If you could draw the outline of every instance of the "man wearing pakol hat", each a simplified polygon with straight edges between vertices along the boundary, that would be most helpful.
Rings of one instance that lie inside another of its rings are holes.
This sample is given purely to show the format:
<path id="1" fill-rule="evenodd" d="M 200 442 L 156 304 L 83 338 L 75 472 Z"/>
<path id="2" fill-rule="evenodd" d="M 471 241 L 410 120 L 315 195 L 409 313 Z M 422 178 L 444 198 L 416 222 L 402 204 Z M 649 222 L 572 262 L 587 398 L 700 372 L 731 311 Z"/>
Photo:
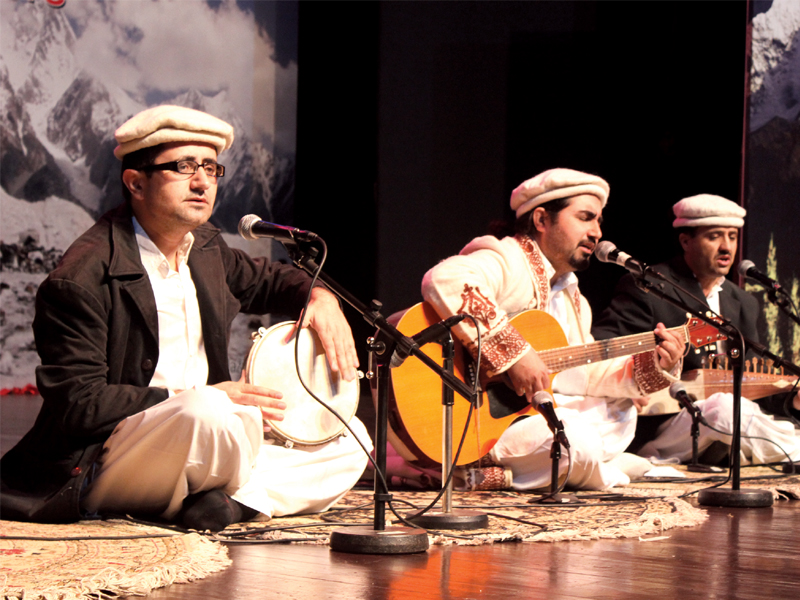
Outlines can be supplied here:
<path id="1" fill-rule="evenodd" d="M 601 177 L 560 167 L 542 173 L 518 186 L 511 195 L 511 207 L 516 213 L 516 234 L 499 239 L 489 235 L 472 240 L 458 255 L 448 258 L 427 272 L 422 283 L 422 294 L 442 319 L 464 312 L 476 318 L 478 329 L 466 318 L 453 331 L 475 357 L 480 336 L 482 351 L 480 367 L 485 374 L 507 376 L 510 387 L 530 401 L 536 392 L 550 388 L 549 371 L 529 341 L 508 321 L 521 312 L 533 309 L 546 312 L 557 320 L 570 346 L 591 343 L 591 309 L 579 289 L 575 272 L 587 268 L 601 234 L 602 211 L 608 199 L 609 185 Z M 632 439 L 637 413 L 629 400 L 607 402 L 605 396 L 635 395 L 667 386 L 676 378 L 669 373 L 677 367 L 684 346 L 660 325 L 654 330 L 664 340 L 655 350 L 632 357 L 623 357 L 563 371 L 556 375 L 552 387 L 559 417 L 571 446 L 572 467 L 566 485 L 578 489 L 604 489 L 629 482 L 629 476 L 614 462 Z M 554 437 L 543 417 L 536 415 L 516 421 L 502 434 L 488 457 L 503 469 L 503 486 L 521 490 L 548 488 L 551 482 L 550 448 Z M 567 477 L 570 462 L 566 450 L 558 466 L 561 478 Z"/>
<path id="2" fill-rule="evenodd" d="M 93 515 L 128 514 L 161 518 L 189 528 L 217 531 L 231 523 L 248 518 L 325 510 L 353 486 L 363 471 L 367 457 L 352 435 L 304 451 L 264 442 L 265 420 L 280 421 L 285 405 L 279 392 L 231 378 L 228 368 L 228 343 L 231 323 L 237 313 L 298 315 L 311 289 L 311 299 L 303 324 L 318 332 L 331 367 L 350 381 L 356 376 L 357 359 L 351 332 L 335 297 L 322 287 L 311 288 L 310 278 L 300 270 L 228 247 L 217 229 L 209 224 L 220 179 L 229 175 L 217 157 L 233 143 L 233 127 L 208 113 L 176 106 L 157 106 L 139 113 L 117 129 L 115 156 L 122 161 L 123 204 L 106 214 L 71 245 L 58 266 L 39 287 L 33 329 L 42 364 L 37 370 L 37 383 L 44 402 L 35 426 L 2 460 L 2 518 L 64 523 Z M 369 438 L 363 425 L 355 417 L 349 424 L 369 449 Z"/>
<path id="3" fill-rule="evenodd" d="M 739 238 L 746 211 L 736 203 L 716 195 L 701 194 L 680 200 L 673 207 L 675 218 L 673 222 L 683 253 L 669 261 L 652 267 L 669 281 L 691 293 L 697 300 L 665 283 L 659 284 L 664 290 L 677 296 L 688 305 L 703 311 L 711 309 L 731 322 L 747 339 L 758 340 L 757 321 L 761 313 L 758 300 L 726 278 L 735 260 Z M 613 338 L 646 331 L 657 321 L 672 327 L 686 323 L 686 313 L 672 304 L 639 290 L 630 274 L 625 274 L 620 281 L 610 305 L 595 322 L 592 332 L 597 339 Z M 752 463 L 768 463 L 787 459 L 784 450 L 796 460 L 800 457 L 800 449 L 792 424 L 786 421 L 777 421 L 762 412 L 757 404 L 742 398 L 742 434 L 741 447 L 744 461 Z M 667 415 L 640 416 L 634 449 L 647 458 L 687 460 L 692 458 L 691 417 L 684 408 L 677 416 Z M 717 393 L 697 403 L 707 422 L 722 432 L 732 432 L 732 393 Z M 702 368 L 709 356 L 724 353 L 723 343 L 690 350 L 683 360 L 683 373 Z M 698 447 L 699 454 L 708 449 L 715 441 L 729 446 L 730 436 L 701 426 Z M 782 412 L 785 397 L 759 400 L 776 412 Z M 708 457 L 704 459 L 715 463 L 722 456 Z M 646 403 L 647 398 L 635 400 L 640 406 Z"/>

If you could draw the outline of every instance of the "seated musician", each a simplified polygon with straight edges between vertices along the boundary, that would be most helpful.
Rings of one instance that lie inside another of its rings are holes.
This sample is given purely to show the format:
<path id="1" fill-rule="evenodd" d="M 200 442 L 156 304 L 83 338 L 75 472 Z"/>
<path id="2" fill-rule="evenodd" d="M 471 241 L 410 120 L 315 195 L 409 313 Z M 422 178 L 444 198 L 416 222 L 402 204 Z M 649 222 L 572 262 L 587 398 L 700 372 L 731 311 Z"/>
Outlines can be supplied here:
<path id="1" fill-rule="evenodd" d="M 559 167 L 542 173 L 522 183 L 511 195 L 511 208 L 516 212 L 515 234 L 499 239 L 490 235 L 472 240 L 459 254 L 443 261 L 423 276 L 422 295 L 443 319 L 462 312 L 475 316 L 480 330 L 467 318 L 454 328 L 454 333 L 469 351 L 476 353 L 478 335 L 482 343 L 481 369 L 489 376 L 504 374 L 517 394 L 531 400 L 536 392 L 550 388 L 549 370 L 534 348 L 539 342 L 525 339 L 508 320 L 528 309 L 543 311 L 555 318 L 571 346 L 593 342 L 590 330 L 592 317 L 588 301 L 580 294 L 576 272 L 587 268 L 601 234 L 602 211 L 608 199 L 609 185 L 601 177 Z M 630 400 L 606 399 L 645 394 L 669 385 L 676 377 L 684 345 L 660 323 L 653 328 L 661 341 L 652 351 L 565 370 L 555 376 L 552 388 L 557 406 L 556 411 L 571 445 L 573 467 L 566 485 L 578 489 L 605 489 L 630 482 L 628 475 L 615 462 L 633 438 L 637 411 Z M 505 430 L 489 454 L 492 461 L 503 468 L 504 486 L 520 490 L 547 488 L 551 481 L 550 449 L 553 435 L 541 414 L 519 419 Z M 569 460 L 566 451 L 559 462 L 560 478 L 567 476 Z"/>
<path id="2" fill-rule="evenodd" d="M 747 338 L 758 341 L 757 321 L 761 313 L 757 299 L 726 279 L 735 259 L 739 237 L 746 211 L 735 203 L 715 195 L 702 194 L 680 200 L 673 206 L 674 222 L 683 254 L 652 268 L 695 296 L 696 300 L 681 292 L 674 293 L 690 306 L 705 311 L 710 308 L 731 322 Z M 595 322 L 592 332 L 598 340 L 646 331 L 657 321 L 672 327 L 686 321 L 685 313 L 670 303 L 640 290 L 628 273 L 620 280 L 611 303 Z M 786 460 L 785 449 L 796 461 L 800 456 L 800 447 L 791 422 L 776 420 L 762 411 L 758 404 L 742 398 L 742 456 L 745 462 L 764 463 Z M 635 445 L 631 449 L 646 457 L 687 461 L 692 457 L 691 415 L 683 408 L 678 415 L 640 416 Z M 732 432 L 732 394 L 719 392 L 697 402 L 702 414 L 710 425 L 723 432 Z M 683 360 L 683 372 L 701 369 L 710 356 L 725 351 L 723 342 L 715 346 L 692 349 Z M 697 452 L 702 453 L 715 442 L 730 444 L 730 436 L 701 426 Z M 782 414 L 786 394 L 759 400 L 769 412 Z M 790 409 L 799 417 L 800 401 L 796 395 L 789 404 Z M 724 456 L 724 452 L 716 457 L 707 456 L 706 460 L 715 463 Z M 635 399 L 640 408 L 648 399 Z"/>
<path id="3" fill-rule="evenodd" d="M 38 290 L 33 328 L 41 363 L 36 380 L 44 403 L 33 428 L 2 459 L 2 518 L 64 523 L 90 515 L 127 514 L 158 517 L 194 529 L 216 531 L 246 518 L 324 511 L 354 486 L 366 465 L 366 454 L 351 435 L 308 449 L 288 448 L 265 438 L 266 421 L 280 422 L 286 406 L 279 391 L 231 379 L 228 364 L 229 328 L 236 314 L 299 314 L 310 288 L 310 278 L 300 270 L 228 247 L 217 229 L 208 224 L 224 168 L 216 159 L 233 142 L 233 127 L 204 112 L 173 106 L 157 106 L 135 115 L 116 131 L 124 202 L 77 239 Z M 348 380 L 356 378 L 357 358 L 351 332 L 335 296 L 322 287 L 314 287 L 302 327 L 312 327 L 320 336 L 331 368 Z M 357 436 L 371 448 L 365 427 L 354 417 L 350 424 Z"/>

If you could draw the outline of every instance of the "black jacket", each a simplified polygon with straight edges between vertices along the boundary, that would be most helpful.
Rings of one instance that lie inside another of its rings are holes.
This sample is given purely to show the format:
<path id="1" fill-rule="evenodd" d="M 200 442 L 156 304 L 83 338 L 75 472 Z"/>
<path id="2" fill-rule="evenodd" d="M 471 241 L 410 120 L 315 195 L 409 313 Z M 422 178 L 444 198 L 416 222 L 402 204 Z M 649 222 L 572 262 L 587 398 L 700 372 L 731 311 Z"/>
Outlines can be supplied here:
<path id="1" fill-rule="evenodd" d="M 618 284 L 610 304 L 593 323 L 592 332 L 596 339 L 607 339 L 653 330 L 660 321 L 668 328 L 680 326 L 686 322 L 687 316 L 683 311 L 668 302 L 638 288 L 632 275 L 626 273 Z M 726 279 L 720 292 L 720 313 L 741 331 L 743 336 L 754 341 L 758 341 L 758 321 L 761 311 L 757 299 Z M 685 293 L 677 291 L 671 284 L 658 282 L 659 289 L 667 293 L 674 294 L 691 307 L 704 311 L 708 309 L 701 287 L 681 255 L 666 263 L 655 265 L 653 269 L 692 294 L 703 302 L 697 302 Z M 684 359 L 683 370 L 687 371 L 702 368 L 702 357 L 719 352 L 717 350 L 691 348 Z"/>
<path id="2" fill-rule="evenodd" d="M 106 440 L 121 420 L 167 399 L 167 389 L 148 387 L 158 361 L 158 321 L 154 295 L 140 256 L 127 203 L 105 215 L 70 246 L 58 266 L 41 285 L 37 294 L 33 331 L 41 363 L 35 378 L 44 403 L 33 427 L 0 461 L 1 481 L 0 518 L 46 522 L 67 522 L 79 519 L 79 494 L 88 471 Z M 294 267 L 262 259 L 252 259 L 244 252 L 228 247 L 217 229 L 206 223 L 193 231 L 195 239 L 188 261 L 196 288 L 209 367 L 208 385 L 229 380 L 228 353 L 230 326 L 237 313 L 264 314 L 268 312 L 298 314 L 309 288 L 310 277 Z"/>

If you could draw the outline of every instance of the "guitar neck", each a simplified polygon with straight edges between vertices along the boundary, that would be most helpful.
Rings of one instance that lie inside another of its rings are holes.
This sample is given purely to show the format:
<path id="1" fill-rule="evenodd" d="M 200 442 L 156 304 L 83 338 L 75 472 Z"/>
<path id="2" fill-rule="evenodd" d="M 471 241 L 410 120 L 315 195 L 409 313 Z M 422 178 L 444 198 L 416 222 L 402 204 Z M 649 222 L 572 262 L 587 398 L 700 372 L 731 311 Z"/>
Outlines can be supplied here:
<path id="1" fill-rule="evenodd" d="M 598 341 L 580 346 L 569 346 L 540 351 L 536 352 L 553 374 L 571 368 L 624 356 L 628 356 L 644 352 L 651 351 L 656 347 L 658 340 L 653 331 L 611 339 Z M 681 343 L 686 344 L 689 334 L 686 324 L 668 330 L 676 335 Z"/>

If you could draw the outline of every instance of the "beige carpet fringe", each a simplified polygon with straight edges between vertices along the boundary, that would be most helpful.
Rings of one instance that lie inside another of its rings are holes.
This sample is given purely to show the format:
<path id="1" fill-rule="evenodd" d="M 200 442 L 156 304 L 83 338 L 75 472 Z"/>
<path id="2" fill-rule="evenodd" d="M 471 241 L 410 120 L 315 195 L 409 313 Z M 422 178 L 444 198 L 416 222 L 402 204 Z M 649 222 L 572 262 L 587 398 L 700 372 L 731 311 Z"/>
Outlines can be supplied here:
<path id="1" fill-rule="evenodd" d="M 530 542 L 587 541 L 603 539 L 628 538 L 656 535 L 675 527 L 691 527 L 703 523 L 708 517 L 707 511 L 692 506 L 684 500 L 674 498 L 664 499 L 673 506 L 673 512 L 669 514 L 645 514 L 630 522 L 623 522 L 611 527 L 602 528 L 590 527 L 577 527 L 561 529 L 552 529 L 531 535 L 530 528 L 523 525 L 511 527 L 502 535 L 490 534 L 476 536 L 471 541 L 456 540 L 451 537 L 439 535 L 430 537 L 431 544 L 446 545 L 456 544 L 463 545 L 478 545 L 490 543 L 514 541 Z"/>
<path id="2" fill-rule="evenodd" d="M 151 566 L 141 571 L 124 571 L 112 568 L 106 568 L 95 574 L 55 587 L 36 589 L 29 585 L 25 587 L 15 586 L 13 580 L 9 581 L 8 575 L 0 575 L 0 588 L 3 600 L 21 599 L 28 600 L 108 600 L 126 596 L 145 596 L 157 588 L 176 583 L 187 583 L 227 568 L 231 563 L 225 546 L 211 541 L 197 534 L 188 534 L 166 538 L 162 538 L 162 542 L 183 545 L 183 551 L 180 560 L 165 565 Z M 102 541 L 103 545 L 115 543 L 112 541 Z"/>

